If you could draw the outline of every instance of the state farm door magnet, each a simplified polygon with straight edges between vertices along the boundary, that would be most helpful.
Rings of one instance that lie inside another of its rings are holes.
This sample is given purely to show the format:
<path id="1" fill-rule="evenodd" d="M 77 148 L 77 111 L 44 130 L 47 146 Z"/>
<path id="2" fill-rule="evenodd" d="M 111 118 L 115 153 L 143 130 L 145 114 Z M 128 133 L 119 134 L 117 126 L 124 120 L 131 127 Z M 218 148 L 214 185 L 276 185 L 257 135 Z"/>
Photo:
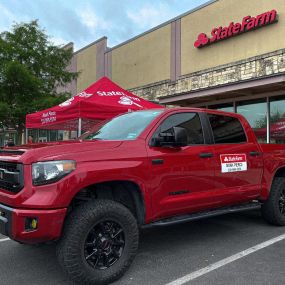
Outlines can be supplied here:
<path id="1" fill-rule="evenodd" d="M 246 154 L 222 154 L 220 155 L 221 165 L 221 172 L 224 173 L 229 172 L 233 172 L 246 171 L 247 169 L 247 165 Z"/>

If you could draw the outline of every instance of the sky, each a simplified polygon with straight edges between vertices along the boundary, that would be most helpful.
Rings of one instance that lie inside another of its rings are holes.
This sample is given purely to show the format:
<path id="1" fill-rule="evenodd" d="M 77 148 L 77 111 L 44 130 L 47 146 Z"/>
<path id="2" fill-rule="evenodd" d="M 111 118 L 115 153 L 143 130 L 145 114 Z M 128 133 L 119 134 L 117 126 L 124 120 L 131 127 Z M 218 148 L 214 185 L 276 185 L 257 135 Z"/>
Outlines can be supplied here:
<path id="1" fill-rule="evenodd" d="M 112 47 L 125 41 L 158 25 L 192 9 L 208 1 L 209 0 L 78 0 L 0 0 L 0 33 L 4 31 L 10 30 L 13 23 L 29 22 L 33 20 L 38 19 L 40 25 L 50 37 L 50 40 L 57 45 L 63 45 L 72 42 L 74 43 L 75 51 L 104 36 L 108 37 L 108 46 Z"/>

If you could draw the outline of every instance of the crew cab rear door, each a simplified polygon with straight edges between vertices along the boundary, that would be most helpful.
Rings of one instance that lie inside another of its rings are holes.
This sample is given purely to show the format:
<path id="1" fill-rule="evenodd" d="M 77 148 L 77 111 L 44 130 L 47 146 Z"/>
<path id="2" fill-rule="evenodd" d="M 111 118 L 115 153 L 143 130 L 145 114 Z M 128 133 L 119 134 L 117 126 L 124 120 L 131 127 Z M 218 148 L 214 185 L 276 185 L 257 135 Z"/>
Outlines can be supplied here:
<path id="1" fill-rule="evenodd" d="M 216 190 L 220 193 L 223 204 L 237 203 L 255 198 L 259 196 L 261 189 L 261 182 L 263 170 L 263 159 L 257 142 L 252 140 L 246 133 L 243 126 L 238 117 L 215 114 L 208 114 L 207 116 L 210 127 L 212 131 L 214 160 L 215 162 L 215 174 Z"/>
<path id="2" fill-rule="evenodd" d="M 151 135 L 147 148 L 150 172 L 149 174 L 150 180 L 150 186 L 149 186 L 155 218 L 181 214 L 203 209 L 208 206 L 213 204 L 213 200 L 210 193 L 214 193 L 215 184 L 214 179 L 214 161 L 211 146 L 205 145 L 205 136 L 202 126 L 199 113 L 195 112 L 182 112 L 178 113 L 173 113 L 164 118 L 159 124 Z M 173 126 L 187 129 L 188 145 L 183 147 L 153 146 L 152 141 L 162 133 L 167 133 Z"/>

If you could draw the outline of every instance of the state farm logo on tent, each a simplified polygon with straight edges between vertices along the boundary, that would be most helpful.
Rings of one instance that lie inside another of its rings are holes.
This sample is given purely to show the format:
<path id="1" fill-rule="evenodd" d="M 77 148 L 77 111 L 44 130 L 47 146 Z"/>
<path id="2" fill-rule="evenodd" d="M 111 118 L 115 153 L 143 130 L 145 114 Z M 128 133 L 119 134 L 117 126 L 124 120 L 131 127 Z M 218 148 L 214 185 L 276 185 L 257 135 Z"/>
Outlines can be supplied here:
<path id="1" fill-rule="evenodd" d="M 131 105 L 135 105 L 141 108 L 143 108 L 142 106 L 133 101 L 132 102 L 132 98 L 127 96 L 122 96 L 118 102 L 118 103 L 122 105 L 126 105 L 130 106 Z"/>
<path id="2" fill-rule="evenodd" d="M 128 95 L 121 91 L 97 91 L 97 94 L 100 96 L 128 96 Z M 136 98 L 136 100 L 140 101 L 139 98 Z"/>
<path id="3" fill-rule="evenodd" d="M 221 172 L 224 173 L 229 172 L 233 172 L 246 171 L 247 169 L 247 163 L 246 154 L 222 154 L 221 156 L 220 154 L 221 166 Z"/>
<path id="4" fill-rule="evenodd" d="M 77 96 L 83 98 L 88 98 L 92 96 L 94 94 L 90 93 L 86 93 L 85 91 L 83 91 L 76 95 Z"/>
<path id="5" fill-rule="evenodd" d="M 86 93 L 85 91 L 83 91 L 73 97 L 67 100 L 60 104 L 59 105 L 60 107 L 64 107 L 69 106 L 73 103 L 72 102 L 75 98 L 76 97 L 84 98 L 88 98 L 92 96 L 94 94 L 90 93 Z"/>
<path id="6" fill-rule="evenodd" d="M 73 97 L 69 99 L 58 105 L 61 107 L 65 107 L 71 105 L 71 104 L 74 99 L 74 97 Z"/>
<path id="7" fill-rule="evenodd" d="M 101 91 L 97 91 L 97 94 L 100 96 L 121 96 L 118 102 L 119 104 L 123 105 L 132 106 L 130 105 L 135 105 L 141 108 L 143 108 L 142 106 L 137 103 L 140 102 L 140 99 L 136 97 L 130 96 L 124 93 L 125 92 L 117 91 L 107 91 L 109 92 Z"/>

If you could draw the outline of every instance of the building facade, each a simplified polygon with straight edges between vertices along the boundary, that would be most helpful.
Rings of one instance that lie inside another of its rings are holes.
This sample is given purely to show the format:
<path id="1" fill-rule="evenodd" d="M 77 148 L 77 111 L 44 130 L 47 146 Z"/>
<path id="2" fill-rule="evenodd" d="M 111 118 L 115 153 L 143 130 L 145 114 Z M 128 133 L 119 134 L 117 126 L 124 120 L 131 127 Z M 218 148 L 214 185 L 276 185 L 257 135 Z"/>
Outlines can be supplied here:
<path id="1" fill-rule="evenodd" d="M 285 0 L 238 0 L 212 0 L 201 6 L 131 39 L 112 48 L 108 48 L 106 36 L 75 52 L 70 68 L 74 71 L 81 71 L 80 75 L 77 81 L 64 88 L 74 95 L 84 89 L 103 76 L 107 76 L 118 84 L 141 97 L 167 105 L 205 107 L 241 113 L 248 119 L 260 142 L 285 143 Z"/>

